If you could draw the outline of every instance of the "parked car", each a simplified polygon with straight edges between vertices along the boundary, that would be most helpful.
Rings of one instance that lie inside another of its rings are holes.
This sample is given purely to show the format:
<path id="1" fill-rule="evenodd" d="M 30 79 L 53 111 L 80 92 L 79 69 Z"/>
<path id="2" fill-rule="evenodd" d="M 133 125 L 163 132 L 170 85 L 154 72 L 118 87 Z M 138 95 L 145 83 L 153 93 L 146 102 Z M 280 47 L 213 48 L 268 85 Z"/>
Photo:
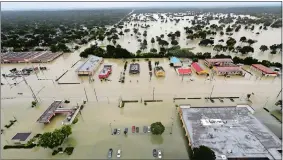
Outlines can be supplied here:
<path id="1" fill-rule="evenodd" d="M 139 127 L 136 127 L 136 133 L 139 133 Z"/>
<path id="2" fill-rule="evenodd" d="M 153 149 L 153 157 L 157 157 L 157 150 L 155 149 Z"/>
<path id="3" fill-rule="evenodd" d="M 120 129 L 117 129 L 117 133 L 119 136 L 120 132 Z"/>
<path id="4" fill-rule="evenodd" d="M 132 126 L 132 133 L 135 133 L 135 126 Z"/>
<path id="5" fill-rule="evenodd" d="M 147 126 L 144 126 L 143 128 L 143 132 L 146 133 L 147 133 Z"/>
<path id="6" fill-rule="evenodd" d="M 149 125 L 148 127 L 148 133 L 152 132 L 151 131 L 151 129 Z"/>
<path id="7" fill-rule="evenodd" d="M 117 134 L 117 129 L 115 127 L 113 134 Z"/>
<path id="8" fill-rule="evenodd" d="M 113 149 L 111 147 L 108 152 L 108 158 L 112 158 Z"/>
<path id="9" fill-rule="evenodd" d="M 161 159 L 162 158 L 162 154 L 161 150 L 158 150 L 158 158 Z"/>
<path id="10" fill-rule="evenodd" d="M 117 152 L 117 157 L 120 158 L 121 156 L 121 152 L 120 148 Z"/>

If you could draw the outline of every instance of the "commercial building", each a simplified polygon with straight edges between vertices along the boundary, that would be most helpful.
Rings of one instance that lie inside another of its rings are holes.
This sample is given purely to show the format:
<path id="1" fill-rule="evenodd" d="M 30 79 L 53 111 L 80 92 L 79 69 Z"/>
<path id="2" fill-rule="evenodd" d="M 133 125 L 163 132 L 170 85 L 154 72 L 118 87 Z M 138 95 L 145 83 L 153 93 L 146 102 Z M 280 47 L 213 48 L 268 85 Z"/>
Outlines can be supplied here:
<path id="1" fill-rule="evenodd" d="M 212 66 L 236 66 L 233 64 L 233 60 L 229 58 L 223 58 L 219 59 L 206 59 L 204 60 L 204 64 L 209 67 Z"/>
<path id="2" fill-rule="evenodd" d="M 199 64 L 200 63 L 195 62 L 191 64 L 191 69 L 195 72 L 197 73 L 195 74 L 202 75 L 206 75 L 209 73 L 207 71 L 202 68 Z"/>
<path id="3" fill-rule="evenodd" d="M 109 77 L 109 76 L 112 72 L 112 65 L 104 65 L 103 69 L 100 71 L 102 72 L 100 72 L 98 77 L 100 78 L 98 79 L 104 79 Z"/>
<path id="4" fill-rule="evenodd" d="M 235 66 L 233 67 L 213 67 L 214 72 L 218 75 L 242 75 L 243 73 L 242 69 L 240 68 L 242 67 Z"/>
<path id="5" fill-rule="evenodd" d="M 260 73 L 264 76 L 277 76 L 278 74 L 278 73 L 267 67 L 261 64 L 252 64 L 250 68 L 252 70 L 256 72 Z"/>
<path id="6" fill-rule="evenodd" d="M 102 62 L 103 64 L 103 58 L 95 56 L 89 56 L 89 58 L 75 71 L 77 72 L 79 76 L 86 76 L 93 75 L 100 65 Z"/>
<path id="7" fill-rule="evenodd" d="M 130 64 L 130 66 L 129 73 L 132 74 L 139 74 L 140 72 L 140 65 L 137 63 L 134 63 Z"/>
<path id="8" fill-rule="evenodd" d="M 162 66 L 157 66 L 154 68 L 154 72 L 157 77 L 164 77 L 165 76 L 165 72 Z"/>
<path id="9" fill-rule="evenodd" d="M 53 61 L 55 59 L 63 54 L 63 52 L 55 52 L 55 53 L 48 51 L 36 51 L 32 52 L 13 52 L 1 53 L 2 55 L 1 63 L 30 63 L 28 62 L 35 63 L 45 63 Z"/>
<path id="10" fill-rule="evenodd" d="M 180 117 L 188 139 L 190 148 L 198 147 L 202 145 L 206 146 L 212 149 L 215 153 L 217 160 L 233 160 L 242 159 L 249 160 L 253 159 L 270 160 L 277 160 L 281 159 L 282 145 L 280 139 L 277 137 L 253 115 L 254 111 L 249 105 L 241 105 L 226 107 L 192 107 L 189 105 L 183 105 L 178 108 Z"/>
<path id="11" fill-rule="evenodd" d="M 170 64 L 174 67 L 181 67 L 182 65 L 182 64 L 179 58 L 175 57 L 171 57 L 170 60 Z"/>

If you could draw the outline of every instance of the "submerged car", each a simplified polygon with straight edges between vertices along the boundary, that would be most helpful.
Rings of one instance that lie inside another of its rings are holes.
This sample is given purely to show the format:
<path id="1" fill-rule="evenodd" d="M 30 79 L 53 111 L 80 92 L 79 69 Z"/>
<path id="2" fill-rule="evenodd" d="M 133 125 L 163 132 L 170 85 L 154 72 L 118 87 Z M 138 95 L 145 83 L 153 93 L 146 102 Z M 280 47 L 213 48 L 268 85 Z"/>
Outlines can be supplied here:
<path id="1" fill-rule="evenodd" d="M 153 157 L 157 157 L 157 150 L 155 149 L 153 149 Z"/>
<path id="2" fill-rule="evenodd" d="M 117 157 L 120 158 L 121 156 L 121 152 L 120 148 L 117 152 Z"/>
<path id="3" fill-rule="evenodd" d="M 135 126 L 132 126 L 132 133 L 135 133 Z"/>
<path id="4" fill-rule="evenodd" d="M 115 127 L 113 134 L 117 134 L 117 129 Z"/>
<path id="5" fill-rule="evenodd" d="M 158 158 L 161 159 L 162 158 L 162 154 L 161 150 L 158 150 Z"/>
<path id="6" fill-rule="evenodd" d="M 149 125 L 148 128 L 148 132 L 151 132 L 151 129 Z"/>
<path id="7" fill-rule="evenodd" d="M 113 149 L 111 147 L 108 152 L 108 158 L 112 158 Z"/>
<path id="8" fill-rule="evenodd" d="M 120 132 L 120 129 L 117 129 L 117 133 L 119 136 Z"/>
<path id="9" fill-rule="evenodd" d="M 147 127 L 145 125 L 143 128 L 143 132 L 146 133 L 147 133 Z"/>
<path id="10" fill-rule="evenodd" d="M 139 133 L 139 127 L 136 127 L 136 133 Z"/>

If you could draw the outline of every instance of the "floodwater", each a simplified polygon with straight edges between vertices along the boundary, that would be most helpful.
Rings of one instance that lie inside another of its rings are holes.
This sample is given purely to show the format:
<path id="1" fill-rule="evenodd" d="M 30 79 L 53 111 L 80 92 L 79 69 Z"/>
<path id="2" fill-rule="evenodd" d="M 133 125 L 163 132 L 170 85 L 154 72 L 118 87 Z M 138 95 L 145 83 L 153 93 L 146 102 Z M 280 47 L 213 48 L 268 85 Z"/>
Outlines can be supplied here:
<path id="1" fill-rule="evenodd" d="M 5 85 L 1 87 L 1 128 L 5 130 L 1 137 L 1 147 L 7 144 L 12 144 L 11 139 L 17 132 L 32 132 L 32 136 L 42 132 L 51 131 L 61 126 L 65 116 L 61 115 L 54 117 L 49 125 L 35 123 L 37 119 L 54 100 L 63 100 L 67 99 L 72 102 L 64 107 L 71 107 L 82 103 L 84 99 L 88 101 L 79 117 L 79 122 L 73 126 L 73 133 L 64 144 L 64 146 L 76 146 L 72 156 L 62 155 L 51 156 L 51 149 L 36 148 L 29 150 L 1 150 L 3 159 L 9 158 L 14 159 L 20 158 L 35 159 L 53 158 L 58 159 L 66 158 L 75 159 L 105 159 L 109 148 L 113 148 L 115 158 L 118 149 L 122 149 L 122 159 L 152 159 L 152 148 L 163 150 L 163 157 L 169 159 L 188 159 L 187 144 L 176 111 L 175 104 L 190 104 L 194 106 L 227 106 L 249 103 L 256 111 L 255 115 L 274 133 L 281 138 L 281 124 L 272 117 L 263 108 L 275 109 L 273 104 L 278 100 L 277 96 L 281 89 L 281 78 L 263 78 L 257 81 L 256 76 L 234 77 L 227 78 L 215 76 L 215 81 L 207 81 L 204 76 L 197 76 L 194 72 L 191 76 L 180 77 L 169 65 L 169 59 L 152 59 L 152 65 L 158 60 L 166 73 L 165 78 L 158 78 L 153 75 L 150 81 L 148 65 L 146 59 L 139 59 L 140 69 L 140 75 L 129 75 L 127 67 L 124 85 L 118 82 L 120 75 L 124 67 L 124 60 L 105 59 L 104 64 L 113 64 L 113 71 L 108 81 L 99 81 L 97 72 L 93 77 L 95 81 L 90 83 L 87 77 L 78 77 L 74 71 L 86 60 L 81 59 L 72 69 L 71 66 L 80 60 L 79 53 L 91 44 L 89 44 L 71 54 L 65 54 L 52 62 L 40 65 L 48 68 L 49 70 L 30 75 L 26 79 L 36 95 L 40 102 L 37 108 L 31 108 L 32 95 L 30 90 L 20 77 L 15 80 L 0 78 Z M 173 98 L 207 97 L 211 96 L 237 96 L 242 98 L 233 102 L 224 99 L 224 103 L 217 102 L 213 104 L 204 100 L 176 100 L 174 103 Z M 166 129 L 162 136 L 154 136 L 148 133 L 142 133 L 142 127 L 158 121 L 162 122 Z M 130 129 L 134 125 L 140 127 L 140 133 L 136 134 L 130 133 L 126 136 L 122 135 L 111 135 L 111 130 L 119 127 L 122 131 L 126 127 Z M 6 73 L 13 68 L 21 69 L 25 67 L 38 66 L 40 64 L 1 64 L 1 74 Z M 139 100 L 137 103 L 127 103 L 124 108 L 118 108 L 118 99 L 129 100 Z M 60 85 L 54 80 L 68 70 L 67 74 L 60 79 L 59 83 L 81 83 L 72 85 Z M 19 121 L 8 130 L 4 126 L 15 117 Z M 145 106 L 141 101 L 154 99 L 164 101 L 160 103 L 149 103 Z M 129 45 L 126 39 L 121 46 L 128 46 L 128 49 L 134 49 L 134 39 Z M 254 94 L 251 98 L 252 104 L 245 101 L 245 95 L 253 92 Z M 148 35 L 161 34 L 148 31 Z M 7 84 L 20 83 L 16 86 L 11 86 Z M 103 68 L 102 64 L 97 71 L 98 72 Z M 51 80 L 37 80 L 42 78 Z M 17 95 L 20 91 L 24 95 Z M 127 59 L 128 63 L 133 60 Z"/>
<path id="2" fill-rule="evenodd" d="M 146 38 L 140 35 L 140 39 L 146 39 L 148 43 L 148 48 L 143 52 L 149 52 L 151 48 L 156 48 L 159 52 L 159 46 L 157 42 L 153 44 L 150 43 L 152 37 L 160 36 L 161 34 L 165 34 L 164 40 L 169 41 L 169 48 L 171 45 L 171 41 L 167 35 L 171 32 L 175 33 L 174 32 L 178 30 L 181 32 L 181 37 L 177 39 L 181 48 L 191 48 L 196 47 L 191 51 L 195 53 L 200 52 L 211 52 L 213 56 L 218 52 L 213 51 L 213 47 L 203 47 L 198 45 L 200 39 L 191 40 L 187 40 L 185 31 L 183 27 L 188 27 L 192 26 L 191 22 L 188 22 L 187 18 L 191 20 L 195 17 L 191 16 L 186 16 L 182 17 L 174 17 L 177 19 L 182 19 L 176 25 L 168 20 L 168 23 L 162 23 L 160 19 L 156 22 L 136 22 L 125 23 L 123 30 L 128 27 L 131 31 L 127 33 L 117 41 L 117 44 L 120 44 L 122 47 L 127 49 L 131 52 L 136 53 L 136 51 L 140 49 L 140 44 L 137 40 L 136 36 L 133 32 L 133 28 L 134 24 L 147 24 L 151 27 L 147 29 L 139 27 L 139 31 L 142 35 L 145 30 L 147 31 L 147 36 Z M 258 40 L 259 41 L 251 46 L 254 48 L 254 53 L 250 53 L 247 55 L 260 60 L 268 60 L 274 62 L 281 62 L 281 54 L 277 53 L 278 54 L 273 55 L 269 53 L 271 51 L 261 52 L 259 49 L 261 45 L 267 45 L 268 47 L 274 44 L 278 44 L 282 43 L 281 37 L 282 33 L 281 28 L 274 28 L 268 27 L 268 30 L 259 30 L 260 25 L 255 25 L 254 31 L 246 30 L 244 28 L 243 24 L 239 32 L 235 32 L 232 36 L 225 35 L 221 36 L 218 31 L 216 36 L 208 35 L 207 38 L 214 37 L 214 45 L 219 44 L 226 45 L 226 41 L 229 37 L 233 37 L 237 42 L 234 47 L 239 46 L 249 45 L 244 43 L 239 42 L 240 38 L 244 36 L 248 39 Z M 217 54 L 224 54 L 231 55 L 232 57 L 236 56 L 241 57 L 246 57 L 239 53 L 220 52 Z M 211 20 L 209 24 L 215 24 L 219 25 L 217 20 Z M 249 17 L 251 16 L 245 15 L 241 15 L 241 17 Z M 218 42 L 221 38 L 225 42 Z M 158 17 L 155 13 L 154 16 L 157 20 Z M 109 43 L 106 39 L 105 44 Z M 162 16 L 167 17 L 163 13 Z M 255 34 L 259 31 L 259 35 Z M 133 14 L 134 17 L 138 15 Z M 229 25 L 226 25 L 225 27 L 225 28 Z M 130 24 L 132 23 L 132 27 Z M 133 36 L 130 35 L 133 34 Z"/>

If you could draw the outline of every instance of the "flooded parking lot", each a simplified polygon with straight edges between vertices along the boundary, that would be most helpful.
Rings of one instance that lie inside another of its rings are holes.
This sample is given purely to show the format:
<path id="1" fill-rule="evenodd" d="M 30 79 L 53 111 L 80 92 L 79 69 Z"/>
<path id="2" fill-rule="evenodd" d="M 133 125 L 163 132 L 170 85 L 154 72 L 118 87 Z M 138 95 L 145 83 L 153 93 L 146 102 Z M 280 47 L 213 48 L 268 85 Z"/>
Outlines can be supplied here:
<path id="1" fill-rule="evenodd" d="M 93 77 L 96 81 L 90 82 L 88 77 L 79 77 L 75 71 L 85 60 L 80 58 L 79 53 L 95 42 L 91 42 L 72 54 L 65 54 L 50 63 L 38 64 L 1 64 L 1 73 L 8 73 L 10 69 L 15 68 L 21 69 L 25 67 L 44 66 L 48 69 L 26 77 L 28 83 L 35 93 L 39 101 L 39 106 L 31 109 L 32 95 L 30 90 L 20 77 L 16 79 L 0 77 L 4 84 L 1 88 L 2 99 L 1 104 L 1 128 L 6 130 L 1 136 L 2 140 L 1 148 L 7 144 L 11 144 L 11 139 L 17 132 L 30 132 L 34 135 L 55 129 L 61 126 L 65 116 L 59 115 L 52 119 L 51 123 L 47 125 L 35 123 L 39 117 L 54 100 L 68 100 L 72 102 L 65 107 L 74 106 L 88 100 L 77 124 L 73 126 L 73 133 L 63 145 L 68 146 L 75 146 L 72 156 L 62 155 L 51 156 L 51 149 L 36 148 L 31 150 L 1 150 L 3 158 L 19 158 L 36 159 L 51 158 L 58 159 L 62 158 L 81 159 L 105 159 L 109 148 L 113 148 L 115 158 L 118 149 L 122 149 L 122 159 L 152 159 L 152 148 L 163 150 L 163 157 L 167 159 L 188 159 L 187 144 L 176 111 L 176 104 L 190 104 L 194 106 L 228 106 L 249 103 L 255 110 L 255 116 L 281 139 L 281 124 L 262 108 L 274 109 L 274 104 L 281 96 L 277 97 L 281 89 L 281 78 L 265 78 L 259 79 L 257 73 L 252 76 L 246 73 L 245 77 L 233 76 L 226 78 L 219 76 L 215 76 L 215 80 L 211 81 L 204 76 L 199 76 L 194 73 L 190 76 L 178 76 L 175 70 L 169 66 L 169 60 L 164 58 L 160 59 L 149 59 L 153 62 L 158 61 L 165 71 L 165 77 L 153 77 L 150 79 L 148 63 L 144 58 L 135 62 L 140 64 L 140 73 L 136 75 L 129 75 L 129 65 L 133 59 L 105 59 L 104 64 L 112 64 L 112 73 L 109 78 L 110 81 L 102 81 L 98 80 L 98 73 L 103 69 L 103 64 L 98 69 Z M 267 53 L 259 53 L 258 47 L 262 44 L 271 45 L 280 41 L 281 29 L 270 29 L 258 35 L 242 30 L 234 35 L 236 40 L 244 35 L 259 41 L 254 45 L 255 51 L 253 57 L 260 59 L 266 59 L 277 62 L 281 62 L 280 56 Z M 162 136 L 155 136 L 149 133 L 130 133 L 126 136 L 122 134 L 118 135 L 111 135 L 111 130 L 118 127 L 123 131 L 126 127 L 130 129 L 134 125 L 141 128 L 157 121 L 162 122 L 166 129 Z M 148 30 L 148 41 L 153 37 L 163 34 L 165 29 L 169 32 L 179 30 L 183 32 L 183 27 L 189 25 L 182 21 L 176 25 L 168 23 L 164 25 L 159 22 L 149 22 L 151 26 Z M 118 40 L 120 45 L 135 53 L 140 45 L 129 34 Z M 196 47 L 193 52 L 211 52 L 212 48 L 199 47 L 196 41 L 184 42 L 181 33 L 180 42 L 181 47 Z M 227 99 L 222 103 L 217 100 L 213 103 L 205 101 L 203 97 L 241 97 L 233 102 Z M 117 108 L 120 99 L 125 100 L 138 100 L 138 103 L 127 103 L 124 108 Z M 120 74 L 124 69 L 124 61 L 128 61 L 124 84 L 119 82 Z M 14 117 L 19 121 L 8 130 L 4 127 Z M 57 82 L 62 83 L 80 83 L 59 85 L 55 80 L 68 70 L 68 72 Z M 202 99 L 196 100 L 189 99 L 173 101 L 173 98 L 194 98 L 198 96 Z M 144 104 L 140 100 L 162 100 L 164 101 Z M 245 98 L 248 93 L 255 93 L 251 97 L 251 102 L 247 102 Z M 14 83 L 20 83 L 17 85 L 8 85 Z M 227 39 L 228 35 L 220 38 Z M 215 40 L 220 39 L 217 34 Z"/>

